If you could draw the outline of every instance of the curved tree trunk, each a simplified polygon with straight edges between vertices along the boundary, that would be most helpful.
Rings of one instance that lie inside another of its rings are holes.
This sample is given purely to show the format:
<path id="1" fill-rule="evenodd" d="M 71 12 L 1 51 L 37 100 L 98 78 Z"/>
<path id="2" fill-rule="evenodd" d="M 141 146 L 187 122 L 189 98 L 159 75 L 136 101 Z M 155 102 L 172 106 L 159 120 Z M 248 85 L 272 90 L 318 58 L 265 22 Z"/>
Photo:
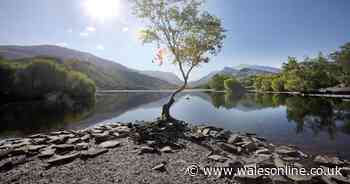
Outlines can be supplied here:
<path id="1" fill-rule="evenodd" d="M 188 71 L 185 73 L 181 62 L 178 62 L 180 71 L 181 71 L 184 81 L 183 85 L 178 89 L 171 95 L 169 100 L 168 103 L 164 104 L 162 108 L 161 119 L 165 121 L 176 122 L 177 120 L 171 116 L 170 111 L 171 106 L 174 104 L 175 100 L 175 96 L 186 88 L 188 79 L 191 71 L 197 64 L 192 64 Z M 198 63 L 197 61 L 196 63 Z"/>
<path id="2" fill-rule="evenodd" d="M 165 104 L 163 105 L 161 115 L 161 119 L 165 121 L 168 121 L 173 122 L 177 121 L 176 119 L 171 116 L 170 111 L 171 106 L 174 104 L 175 100 L 175 96 L 186 88 L 187 83 L 187 79 L 186 78 L 184 84 L 171 95 L 169 101 Z"/>

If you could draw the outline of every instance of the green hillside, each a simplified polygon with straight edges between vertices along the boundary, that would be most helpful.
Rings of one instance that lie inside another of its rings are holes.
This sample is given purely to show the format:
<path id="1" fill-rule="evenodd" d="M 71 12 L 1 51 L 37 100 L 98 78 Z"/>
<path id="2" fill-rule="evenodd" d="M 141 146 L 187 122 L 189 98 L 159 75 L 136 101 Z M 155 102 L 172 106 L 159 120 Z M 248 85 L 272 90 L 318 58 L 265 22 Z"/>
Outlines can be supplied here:
<path id="1" fill-rule="evenodd" d="M 0 46 L 0 55 L 7 59 L 14 59 L 19 62 L 25 62 L 28 60 L 22 58 L 43 57 L 50 57 L 55 58 L 56 62 L 63 64 L 68 68 L 78 71 L 85 74 L 94 81 L 98 89 L 166 89 L 175 88 L 175 85 L 169 83 L 160 79 L 144 75 L 134 70 L 128 68 L 116 62 L 100 58 L 91 54 L 74 50 L 56 46 L 46 45 L 41 45 L 39 46 Z"/>

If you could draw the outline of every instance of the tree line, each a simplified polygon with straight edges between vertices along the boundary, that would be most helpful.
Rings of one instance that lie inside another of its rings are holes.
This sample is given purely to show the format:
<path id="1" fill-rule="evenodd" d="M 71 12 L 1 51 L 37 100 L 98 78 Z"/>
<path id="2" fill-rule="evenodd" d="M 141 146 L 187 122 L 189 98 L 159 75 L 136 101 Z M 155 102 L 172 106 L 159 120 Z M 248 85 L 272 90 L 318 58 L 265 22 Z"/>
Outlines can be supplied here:
<path id="1" fill-rule="evenodd" d="M 199 87 L 202 88 L 213 89 L 217 91 L 236 92 L 240 92 L 244 90 L 243 86 L 241 84 L 235 77 L 231 75 L 221 74 L 215 74 L 211 80 L 205 85 Z"/>
<path id="2" fill-rule="evenodd" d="M 3 58 L 0 58 L 0 95 L 10 101 L 37 100 L 49 100 L 56 102 L 72 103 L 72 101 L 78 101 L 86 103 L 93 103 L 95 98 L 95 92 L 96 90 L 95 83 L 85 75 L 79 72 L 67 68 L 56 59 L 55 58 L 39 57 L 34 58 L 29 58 L 18 60 L 7 60 Z"/>
<path id="3" fill-rule="evenodd" d="M 321 53 L 316 57 L 312 58 L 308 57 L 301 61 L 299 61 L 294 57 L 288 57 L 288 61 L 283 64 L 281 73 L 274 75 L 262 75 L 252 76 L 247 79 L 245 79 L 244 84 L 249 86 L 253 86 L 257 91 L 274 91 L 278 92 L 289 91 L 296 91 L 307 92 L 316 91 L 320 89 L 337 86 L 342 87 L 350 87 L 350 42 L 349 42 L 336 51 L 326 56 Z"/>

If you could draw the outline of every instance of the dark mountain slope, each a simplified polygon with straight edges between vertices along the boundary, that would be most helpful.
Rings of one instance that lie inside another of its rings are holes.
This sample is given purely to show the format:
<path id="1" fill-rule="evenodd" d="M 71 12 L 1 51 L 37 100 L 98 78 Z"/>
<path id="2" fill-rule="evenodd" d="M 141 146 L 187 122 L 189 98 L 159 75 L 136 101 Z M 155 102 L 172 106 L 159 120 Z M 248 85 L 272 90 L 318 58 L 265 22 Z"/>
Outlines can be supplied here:
<path id="1" fill-rule="evenodd" d="M 66 48 L 57 46 L 47 45 L 40 45 L 36 46 L 0 46 L 0 56 L 1 56 L 7 59 L 18 59 L 36 57 L 41 56 L 58 58 L 67 66 L 86 74 L 94 81 L 99 89 L 165 89 L 174 88 L 174 85 L 160 79 L 142 74 L 113 61 L 101 58 L 88 53 Z"/>
<path id="2" fill-rule="evenodd" d="M 175 85 L 179 85 L 183 84 L 183 81 L 177 76 L 173 73 L 171 72 L 155 71 L 138 71 L 142 74 L 157 78 L 168 82 Z"/>

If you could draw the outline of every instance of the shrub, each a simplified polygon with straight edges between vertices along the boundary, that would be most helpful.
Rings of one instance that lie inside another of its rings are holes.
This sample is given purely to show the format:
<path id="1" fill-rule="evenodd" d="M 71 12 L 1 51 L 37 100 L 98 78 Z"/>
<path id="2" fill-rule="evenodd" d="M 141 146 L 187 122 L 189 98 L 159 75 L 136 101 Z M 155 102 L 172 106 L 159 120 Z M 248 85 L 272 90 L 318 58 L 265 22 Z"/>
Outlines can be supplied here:
<path id="1" fill-rule="evenodd" d="M 224 82 L 224 86 L 226 91 L 231 91 L 229 92 L 236 91 L 241 91 L 243 88 L 239 82 L 236 79 L 232 78 L 228 78 L 230 79 L 226 79 Z"/>
<path id="2" fill-rule="evenodd" d="M 284 81 L 279 77 L 278 77 L 274 79 L 273 78 L 271 86 L 273 90 L 274 91 L 279 92 L 284 91 Z"/>
<path id="3" fill-rule="evenodd" d="M 209 82 L 209 85 L 211 89 L 216 89 L 214 90 L 220 91 L 225 89 L 224 82 L 225 80 L 230 78 L 230 76 L 224 75 L 220 75 L 219 74 L 215 75 Z"/>

